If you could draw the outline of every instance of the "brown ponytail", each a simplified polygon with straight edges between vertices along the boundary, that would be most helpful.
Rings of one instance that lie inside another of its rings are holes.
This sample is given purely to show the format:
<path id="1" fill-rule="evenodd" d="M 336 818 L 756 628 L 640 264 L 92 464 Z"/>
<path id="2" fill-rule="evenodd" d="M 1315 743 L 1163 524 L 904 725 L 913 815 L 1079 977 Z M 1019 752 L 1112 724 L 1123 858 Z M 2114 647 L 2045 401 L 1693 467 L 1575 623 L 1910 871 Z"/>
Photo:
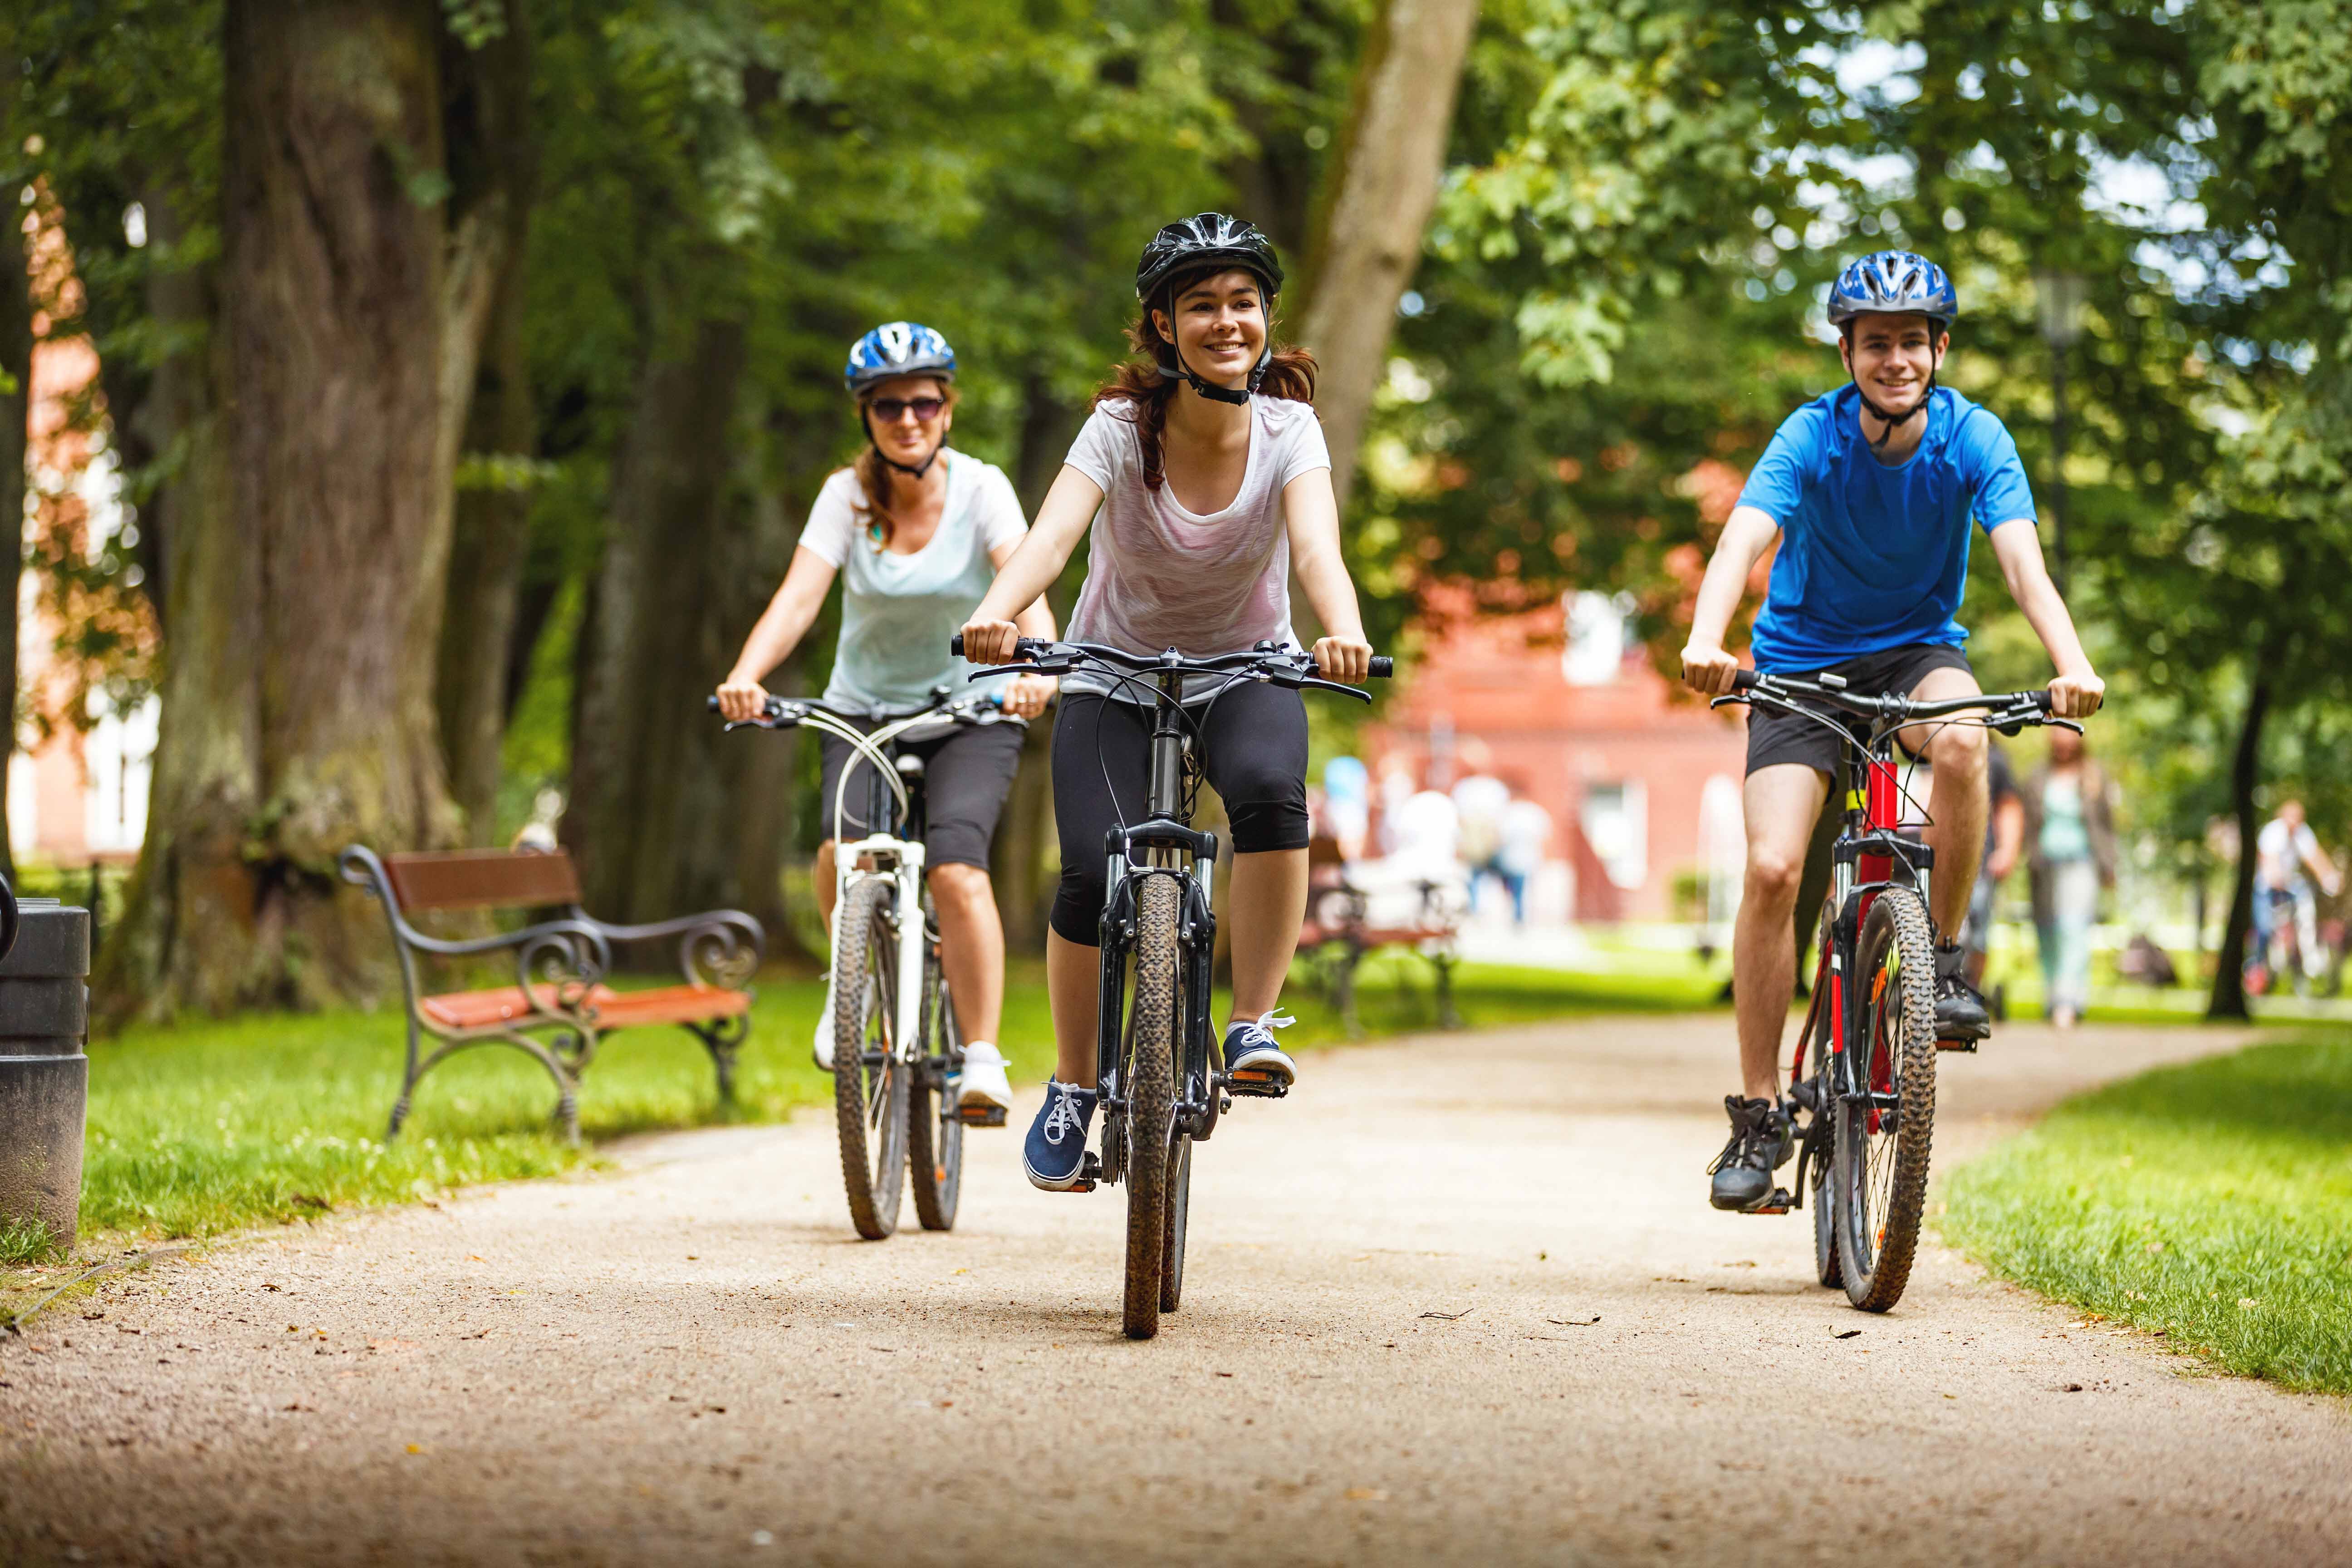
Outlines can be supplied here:
<path id="1" fill-rule="evenodd" d="M 863 505 L 856 507 L 867 529 L 875 534 L 880 546 L 887 550 L 895 533 L 896 519 L 889 503 L 892 479 L 896 471 L 884 462 L 872 440 L 867 411 L 870 392 L 857 399 L 861 428 L 867 433 L 867 444 L 851 465 L 863 496 Z M 952 382 L 934 379 L 945 405 L 942 416 L 953 409 L 958 402 L 958 392 Z M 940 444 L 943 450 L 947 440 L 943 434 Z"/>
<path id="2" fill-rule="evenodd" d="M 1163 485 L 1162 448 L 1167 404 L 1181 379 L 1169 377 L 1160 370 L 1159 355 L 1162 342 L 1151 321 L 1151 306 L 1146 305 L 1127 331 L 1132 354 L 1114 367 L 1111 377 L 1096 391 L 1091 406 L 1098 408 L 1110 400 L 1125 400 L 1136 405 L 1135 425 L 1142 451 L 1145 482 L 1155 492 Z M 1313 405 L 1318 365 L 1311 351 L 1296 345 L 1276 346 L 1256 391 L 1264 396 Z M 1202 274 L 1195 273 L 1173 278 L 1164 297 L 1171 301 Z M 1205 273 L 1229 269 L 1214 266 Z"/>

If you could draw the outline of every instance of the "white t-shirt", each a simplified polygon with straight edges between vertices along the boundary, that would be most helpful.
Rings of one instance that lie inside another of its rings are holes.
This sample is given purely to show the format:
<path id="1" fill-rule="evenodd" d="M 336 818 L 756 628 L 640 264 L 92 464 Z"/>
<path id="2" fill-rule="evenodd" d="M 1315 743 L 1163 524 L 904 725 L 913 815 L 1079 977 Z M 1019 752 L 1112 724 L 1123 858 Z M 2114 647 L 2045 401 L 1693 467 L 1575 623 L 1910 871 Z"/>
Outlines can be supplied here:
<path id="1" fill-rule="evenodd" d="M 1003 472 L 985 461 L 949 449 L 939 459 L 947 466 L 947 492 L 939 526 L 922 548 L 909 554 L 885 550 L 869 528 L 864 491 L 853 469 L 840 469 L 827 479 L 811 510 L 798 543 L 838 569 L 843 581 L 844 609 L 835 666 L 823 700 L 843 707 L 903 707 L 921 704 L 933 688 L 945 684 L 959 691 L 990 689 L 1004 681 L 966 683 L 973 666 L 948 653 L 950 640 L 966 623 L 994 579 L 992 552 L 1024 539 L 1027 525 L 1018 500 Z"/>
<path id="2" fill-rule="evenodd" d="M 2263 887 L 2298 892 L 2307 880 L 2305 857 L 2318 854 L 2315 835 L 2307 823 L 2296 825 L 2291 839 L 2288 826 L 2283 818 L 2274 817 L 2260 830 L 2257 839 L 2258 862 L 2256 881 Z"/>
<path id="3" fill-rule="evenodd" d="M 1248 650 L 1262 639 L 1292 644 L 1287 579 L 1289 562 L 1282 491 L 1298 475 L 1331 466 L 1320 423 L 1310 405 L 1254 395 L 1250 397 L 1251 443 L 1243 480 L 1232 502 L 1215 514 L 1196 514 L 1181 505 L 1170 483 L 1154 491 L 1146 485 L 1134 404 L 1112 399 L 1096 409 L 1077 436 L 1066 462 L 1101 487 L 1105 498 L 1091 528 L 1088 574 L 1071 618 L 1068 637 L 1150 655 L 1171 646 L 1195 658 Z M 1064 689 L 1105 692 L 1115 684 L 1090 669 L 1064 678 Z M 1206 701 L 1213 693 L 1214 682 L 1199 682 L 1188 700 Z M 1118 694 L 1143 702 L 1150 698 L 1129 686 Z"/>

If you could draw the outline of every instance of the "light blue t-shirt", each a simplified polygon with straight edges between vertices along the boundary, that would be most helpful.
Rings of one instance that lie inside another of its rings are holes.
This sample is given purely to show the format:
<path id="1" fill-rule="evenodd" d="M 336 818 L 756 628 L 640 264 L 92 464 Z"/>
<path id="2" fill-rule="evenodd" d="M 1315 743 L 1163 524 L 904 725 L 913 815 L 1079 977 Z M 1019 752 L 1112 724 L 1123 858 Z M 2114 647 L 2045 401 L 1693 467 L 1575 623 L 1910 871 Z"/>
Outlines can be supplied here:
<path id="1" fill-rule="evenodd" d="M 1988 531 L 2006 521 L 2036 517 L 2031 489 L 2011 437 L 1998 417 L 1947 387 L 1932 392 L 1922 443 L 1907 460 L 1893 467 L 1878 462 L 1858 426 L 1859 391 L 1850 384 L 1808 403 L 1783 422 L 1747 480 L 1738 502 L 1767 513 L 1783 531 L 1764 605 L 1753 626 L 1752 647 L 1759 668 L 1785 672 L 1814 671 L 1866 654 L 1916 644 L 1960 646 L 1968 636 L 1955 619 L 1964 591 L 1972 518 Z"/>
<path id="2" fill-rule="evenodd" d="M 959 694 L 996 689 L 1013 678 L 967 683 L 974 666 L 949 653 L 950 639 L 967 623 L 994 579 L 993 550 L 1020 542 L 1027 530 L 1019 501 L 1003 472 L 984 461 L 950 449 L 940 458 L 947 467 L 947 492 L 939 526 L 922 549 L 906 554 L 884 549 L 869 527 L 863 490 L 853 469 L 838 470 L 824 482 L 798 542 L 840 571 L 844 605 L 835 660 L 823 700 L 838 707 L 899 708 L 923 704 L 932 688 L 948 684 Z"/>

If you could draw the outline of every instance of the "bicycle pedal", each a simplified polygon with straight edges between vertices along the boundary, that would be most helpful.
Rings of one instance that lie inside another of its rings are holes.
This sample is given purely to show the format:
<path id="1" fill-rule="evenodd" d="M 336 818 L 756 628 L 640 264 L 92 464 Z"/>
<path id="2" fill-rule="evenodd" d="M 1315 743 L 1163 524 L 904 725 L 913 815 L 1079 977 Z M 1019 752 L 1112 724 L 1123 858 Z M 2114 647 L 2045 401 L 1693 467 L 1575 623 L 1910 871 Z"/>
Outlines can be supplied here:
<path id="1" fill-rule="evenodd" d="M 966 1127 L 992 1128 L 1004 1126 L 1007 1121 L 1007 1111 L 1003 1106 L 981 1103 L 966 1106 L 959 1106 L 953 1119 Z"/>
<path id="2" fill-rule="evenodd" d="M 1084 1156 L 1078 1180 L 1067 1191 L 1090 1194 L 1099 1184 L 1102 1174 L 1102 1165 L 1098 1154 L 1089 1150 Z"/>
<path id="3" fill-rule="evenodd" d="M 1244 1070 L 1226 1076 L 1226 1089 L 1231 1094 L 1259 1098 L 1279 1099 L 1287 1095 L 1290 1085 L 1278 1075 L 1268 1071 Z"/>
<path id="4" fill-rule="evenodd" d="M 1939 1038 L 1936 1043 L 1937 1051 L 1976 1054 L 1979 1048 L 1979 1042 L 1975 1040 L 1949 1039 Z"/>
<path id="5" fill-rule="evenodd" d="M 1796 1198 L 1787 1189 L 1776 1187 L 1772 1193 L 1764 1202 L 1754 1208 L 1743 1212 L 1753 1215 L 1787 1215 L 1796 1205 Z"/>

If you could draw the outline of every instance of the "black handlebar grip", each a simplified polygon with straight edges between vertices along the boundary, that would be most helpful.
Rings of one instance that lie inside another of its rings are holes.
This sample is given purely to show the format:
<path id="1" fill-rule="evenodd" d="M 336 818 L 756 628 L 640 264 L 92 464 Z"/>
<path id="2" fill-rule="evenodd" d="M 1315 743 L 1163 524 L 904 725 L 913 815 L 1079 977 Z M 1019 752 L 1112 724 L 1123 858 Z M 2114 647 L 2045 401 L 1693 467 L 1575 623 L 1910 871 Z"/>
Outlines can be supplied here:
<path id="1" fill-rule="evenodd" d="M 2049 712 L 2053 711 L 2053 696 L 2047 689 L 2033 691 L 2030 696 L 2031 704 L 2037 711 Z"/>
<path id="2" fill-rule="evenodd" d="M 961 657 L 964 651 L 964 639 L 962 634 L 958 633 L 951 635 L 950 647 L 951 656 Z"/>
<path id="3" fill-rule="evenodd" d="M 707 710 L 715 712 L 720 710 L 720 701 L 715 694 L 707 699 Z"/>
<path id="4" fill-rule="evenodd" d="M 1757 687 L 1760 679 L 1759 672 L 1750 668 L 1743 668 L 1735 671 L 1732 686 L 1733 690 L 1737 691 L 1752 689 Z"/>
<path id="5" fill-rule="evenodd" d="M 1394 663 L 1393 658 L 1389 656 L 1372 656 L 1369 662 L 1368 676 L 1372 679 L 1388 679 L 1393 676 Z"/>

